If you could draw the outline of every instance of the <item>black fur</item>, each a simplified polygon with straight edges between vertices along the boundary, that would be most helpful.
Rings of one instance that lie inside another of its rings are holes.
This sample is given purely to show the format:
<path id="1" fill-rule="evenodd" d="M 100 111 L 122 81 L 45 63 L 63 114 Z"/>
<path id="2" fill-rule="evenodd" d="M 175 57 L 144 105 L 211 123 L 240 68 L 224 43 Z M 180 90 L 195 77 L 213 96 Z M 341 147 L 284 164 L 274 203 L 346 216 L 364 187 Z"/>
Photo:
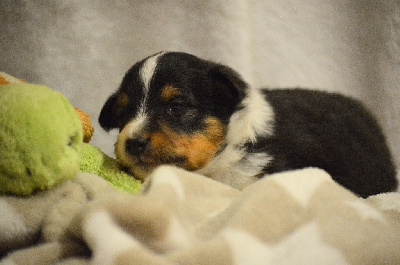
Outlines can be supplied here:
<path id="1" fill-rule="evenodd" d="M 385 138 L 376 121 L 360 102 L 338 94 L 298 89 L 288 90 L 265 90 L 265 96 L 274 109 L 275 115 L 275 135 L 267 138 L 260 138 L 256 144 L 247 146 L 249 152 L 262 150 L 272 155 L 275 159 L 263 169 L 265 173 L 272 173 L 292 169 L 296 169 L 311 166 L 321 168 L 329 172 L 334 180 L 363 197 L 383 192 L 392 191 L 397 187 L 396 172 Z"/>
<path id="2" fill-rule="evenodd" d="M 160 91 L 165 84 L 169 84 L 173 86 L 183 88 L 182 91 L 185 95 L 183 104 L 185 108 L 192 109 L 194 113 L 187 118 L 184 122 L 175 124 L 172 120 L 169 125 L 177 127 L 176 129 L 190 132 L 194 130 L 196 126 L 201 126 L 203 118 L 210 114 L 218 118 L 227 123 L 231 114 L 236 108 L 244 94 L 245 83 L 235 74 L 233 70 L 225 66 L 200 59 L 192 55 L 183 53 L 166 53 L 159 61 L 157 68 L 158 75 L 154 76 L 151 83 L 153 93 Z M 143 85 L 139 77 L 139 69 L 147 58 L 132 66 L 124 77 L 118 91 L 111 96 L 106 102 L 101 111 L 99 118 L 99 122 L 103 129 L 108 130 L 116 128 L 122 129 L 127 122 L 133 117 L 137 110 L 143 97 L 142 92 Z M 160 105 L 159 99 L 149 103 L 154 115 L 160 115 L 165 114 L 165 107 Z M 125 93 L 130 99 L 128 105 L 121 109 L 116 104 L 118 97 L 121 93 Z M 164 117 L 169 120 L 169 115 Z"/>
<path id="3" fill-rule="evenodd" d="M 395 190 L 397 185 L 395 168 L 383 134 L 374 118 L 358 101 L 338 94 L 302 89 L 288 89 L 284 90 L 264 89 L 263 94 L 274 110 L 273 135 L 259 135 L 255 143 L 247 142 L 243 147 L 250 153 L 266 152 L 273 160 L 266 164 L 259 176 L 276 172 L 313 166 L 321 168 L 330 173 L 334 180 L 362 197 Z M 214 117 L 227 127 L 234 112 L 241 110 L 248 86 L 236 72 L 229 67 L 200 59 L 192 55 L 181 53 L 166 53 L 159 58 L 156 75 L 151 79 L 148 107 L 150 110 L 150 126 L 160 120 L 165 121 L 172 130 L 186 133 L 190 135 L 202 129 L 206 117 Z M 143 96 L 143 84 L 139 76 L 140 69 L 146 59 L 132 66 L 125 76 L 118 91 L 107 100 L 100 114 L 99 123 L 106 130 L 117 128 L 121 130 L 135 116 Z M 162 103 L 157 95 L 166 84 L 180 88 L 182 97 L 166 105 Z M 117 103 L 123 93 L 129 101 L 121 107 Z M 219 152 L 223 150 L 227 143 L 222 143 Z M 157 127 L 145 129 L 156 131 Z M 175 113 L 180 115 L 171 115 L 171 111 Z"/>

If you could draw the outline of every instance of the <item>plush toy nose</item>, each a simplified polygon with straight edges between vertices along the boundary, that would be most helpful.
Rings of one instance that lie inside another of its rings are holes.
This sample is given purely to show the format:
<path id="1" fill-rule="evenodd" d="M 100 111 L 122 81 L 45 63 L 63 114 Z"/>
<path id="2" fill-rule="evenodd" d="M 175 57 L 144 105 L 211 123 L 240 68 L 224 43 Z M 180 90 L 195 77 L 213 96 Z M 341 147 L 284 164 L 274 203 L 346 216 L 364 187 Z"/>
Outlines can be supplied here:
<path id="1" fill-rule="evenodd" d="M 128 139 L 126 142 L 126 151 L 130 154 L 137 156 L 141 155 L 145 150 L 147 147 L 149 143 L 149 139 L 144 137 L 136 137 L 138 138 Z"/>

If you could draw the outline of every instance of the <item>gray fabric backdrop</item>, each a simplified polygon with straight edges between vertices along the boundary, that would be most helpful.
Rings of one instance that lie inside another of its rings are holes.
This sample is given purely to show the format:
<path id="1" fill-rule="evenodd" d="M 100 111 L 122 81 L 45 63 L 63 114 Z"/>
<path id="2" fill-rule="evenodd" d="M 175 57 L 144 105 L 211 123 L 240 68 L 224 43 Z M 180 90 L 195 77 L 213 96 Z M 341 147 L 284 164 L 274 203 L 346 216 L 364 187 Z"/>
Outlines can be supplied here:
<path id="1" fill-rule="evenodd" d="M 374 112 L 387 135 L 396 163 L 400 166 L 400 87 L 400 3 L 396 0 L 377 1 L 359 0 L 239 0 L 235 1 L 217 0 L 170 1 L 147 0 L 93 1 L 69 0 L 51 1 L 27 0 L 0 0 L 0 70 L 34 83 L 41 83 L 61 92 L 77 107 L 92 115 L 95 133 L 91 143 L 109 154 L 113 154 L 113 145 L 117 132 L 104 133 L 97 123 L 98 115 L 104 101 L 118 86 L 126 70 L 136 61 L 148 55 L 163 50 L 183 51 L 230 65 L 242 74 L 249 83 L 256 86 L 283 87 L 301 86 L 339 92 L 359 98 Z"/>

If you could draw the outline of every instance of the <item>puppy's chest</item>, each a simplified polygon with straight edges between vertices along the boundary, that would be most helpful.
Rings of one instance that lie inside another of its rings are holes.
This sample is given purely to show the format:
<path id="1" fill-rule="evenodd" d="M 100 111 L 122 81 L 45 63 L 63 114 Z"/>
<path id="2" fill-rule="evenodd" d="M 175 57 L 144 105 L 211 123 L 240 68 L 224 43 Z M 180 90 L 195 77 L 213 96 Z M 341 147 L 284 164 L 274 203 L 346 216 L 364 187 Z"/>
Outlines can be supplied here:
<path id="1" fill-rule="evenodd" d="M 197 172 L 213 179 L 229 185 L 237 189 L 241 189 L 257 180 L 259 175 L 263 173 L 263 170 L 273 158 L 266 153 L 250 153 L 243 147 L 228 145 L 223 151 L 218 154 L 203 168 L 197 171 Z"/>

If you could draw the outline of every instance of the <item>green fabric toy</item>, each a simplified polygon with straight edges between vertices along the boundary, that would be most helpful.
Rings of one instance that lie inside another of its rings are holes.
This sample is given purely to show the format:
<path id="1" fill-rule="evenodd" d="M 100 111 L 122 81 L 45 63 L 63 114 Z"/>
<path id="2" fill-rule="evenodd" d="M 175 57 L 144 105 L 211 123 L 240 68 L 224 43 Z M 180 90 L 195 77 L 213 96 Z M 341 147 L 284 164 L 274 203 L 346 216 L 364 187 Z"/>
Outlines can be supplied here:
<path id="1" fill-rule="evenodd" d="M 45 190 L 67 179 L 74 178 L 79 169 L 82 144 L 82 127 L 73 107 L 63 95 L 44 86 L 29 84 L 9 84 L 0 86 L 0 111 L 1 115 L 0 132 L 0 194 L 29 195 L 38 190 Z"/>
<path id="2" fill-rule="evenodd" d="M 91 125 L 87 115 L 84 120 L 79 113 L 62 94 L 44 86 L 25 83 L 6 74 L 0 72 L 0 111 L 1 115 L 0 132 L 0 194 L 28 196 L 37 191 L 47 190 L 64 181 L 75 178 L 79 171 L 93 173 L 109 181 L 111 185 L 121 191 L 136 193 L 141 186 L 141 182 L 120 169 L 116 160 L 106 155 L 97 148 L 83 142 L 83 130 L 87 134 L 91 134 L 93 130 L 86 131 Z"/>
<path id="3" fill-rule="evenodd" d="M 141 186 L 141 182 L 125 172 L 120 170 L 119 166 L 116 160 L 110 157 L 105 154 L 99 149 L 87 143 L 83 143 L 82 158 L 80 167 L 80 171 L 92 173 L 98 175 L 107 180 L 117 189 L 121 191 L 124 191 L 135 194 L 140 190 Z"/>

